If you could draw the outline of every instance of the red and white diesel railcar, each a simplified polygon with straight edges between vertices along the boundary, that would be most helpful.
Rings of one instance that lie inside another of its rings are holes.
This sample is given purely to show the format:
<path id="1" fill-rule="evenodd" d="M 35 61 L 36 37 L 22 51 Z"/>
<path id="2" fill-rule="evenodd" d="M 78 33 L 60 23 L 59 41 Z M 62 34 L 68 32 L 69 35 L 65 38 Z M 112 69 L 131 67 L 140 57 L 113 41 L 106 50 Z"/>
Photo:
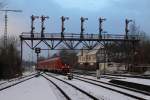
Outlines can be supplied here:
<path id="1" fill-rule="evenodd" d="M 62 73 L 69 73 L 70 69 L 70 66 L 69 65 L 64 63 L 60 57 L 55 57 L 57 58 L 52 58 L 40 61 L 38 61 L 37 66 L 37 68 L 35 69 L 39 70 L 48 71 Z"/>

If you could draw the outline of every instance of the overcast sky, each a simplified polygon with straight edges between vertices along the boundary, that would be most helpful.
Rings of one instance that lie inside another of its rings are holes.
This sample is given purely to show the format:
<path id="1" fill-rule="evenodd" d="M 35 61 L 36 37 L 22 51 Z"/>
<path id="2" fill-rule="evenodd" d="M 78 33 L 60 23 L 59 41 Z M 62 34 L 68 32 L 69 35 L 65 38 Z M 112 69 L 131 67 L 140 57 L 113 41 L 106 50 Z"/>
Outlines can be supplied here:
<path id="1" fill-rule="evenodd" d="M 107 18 L 107 20 L 104 24 L 104 28 L 108 33 L 117 34 L 124 34 L 124 22 L 125 18 L 127 18 L 132 19 L 136 21 L 137 25 L 140 25 L 141 29 L 142 30 L 146 32 L 148 35 L 150 32 L 150 11 L 149 13 L 150 7 L 150 0 L 4 0 L 2 1 L 7 1 L 7 6 L 4 8 L 9 9 L 16 9 L 23 10 L 23 12 L 21 13 L 9 13 L 9 20 L 8 18 L 9 24 L 8 22 L 9 27 L 8 27 L 10 34 L 19 34 L 24 31 L 30 31 L 30 17 L 32 14 L 37 15 L 45 15 L 50 17 L 50 18 L 46 23 L 46 28 L 47 26 L 46 32 L 60 32 L 60 18 L 63 14 L 63 16 L 68 16 L 70 19 L 66 23 L 66 28 L 67 28 L 66 32 L 73 32 L 77 33 L 80 32 L 80 20 L 79 20 L 81 16 L 86 17 L 90 18 L 89 19 L 86 23 L 86 33 L 97 33 L 98 31 L 98 18 L 101 16 Z M 3 28 L 4 20 L 3 16 L 0 17 L 1 22 L 0 25 L 0 29 L 1 33 L 3 32 Z M 37 30 L 35 31 L 39 31 L 39 27 L 37 25 Z M 2 16 L 3 14 L 4 13 L 0 13 Z"/>
<path id="2" fill-rule="evenodd" d="M 40 16 L 42 15 L 49 16 L 50 18 L 46 23 L 46 32 L 60 32 L 60 21 L 61 23 L 60 17 L 63 16 L 67 16 L 70 18 L 69 21 L 66 21 L 66 32 L 70 32 L 79 33 L 80 31 L 80 18 L 81 16 L 86 17 L 89 19 L 85 24 L 86 29 L 86 33 L 98 33 L 98 19 L 99 17 L 103 17 L 107 18 L 107 20 L 104 24 L 104 30 L 112 34 L 124 34 L 124 20 L 127 18 L 134 20 L 135 20 L 136 24 L 140 26 L 140 29 L 144 31 L 148 34 L 150 35 L 150 0 L 2 0 L 7 2 L 7 4 L 5 8 L 2 9 L 14 9 L 23 10 L 23 12 L 21 13 L 9 13 L 8 24 L 8 30 L 9 34 L 16 34 L 18 35 L 23 32 L 27 32 L 30 31 L 30 18 L 31 14 Z M 0 31 L 3 35 L 4 23 L 4 13 L 0 12 L 1 16 L 0 17 Z M 36 32 L 40 31 L 39 25 L 36 25 Z M 40 24 L 38 20 L 36 24 Z"/>

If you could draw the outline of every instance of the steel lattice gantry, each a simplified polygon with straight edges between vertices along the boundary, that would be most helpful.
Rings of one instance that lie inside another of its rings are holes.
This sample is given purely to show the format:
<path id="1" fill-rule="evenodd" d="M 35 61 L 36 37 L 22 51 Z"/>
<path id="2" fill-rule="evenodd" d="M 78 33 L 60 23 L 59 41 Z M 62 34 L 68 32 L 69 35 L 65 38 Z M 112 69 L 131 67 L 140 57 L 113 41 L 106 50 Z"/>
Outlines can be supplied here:
<path id="1" fill-rule="evenodd" d="M 41 32 L 39 33 L 35 33 L 34 30 L 35 29 L 34 24 L 34 20 L 40 17 L 36 16 L 33 16 L 32 14 L 31 19 L 31 32 L 24 32 L 20 35 L 21 45 L 21 58 L 22 60 L 23 48 L 23 42 L 33 50 L 37 49 L 35 48 L 40 48 L 40 43 L 44 43 L 48 48 L 49 49 L 45 49 L 41 48 L 41 50 L 60 50 L 62 49 L 61 46 L 65 46 L 67 48 L 72 50 L 81 49 L 81 48 L 83 49 L 90 50 L 95 49 L 96 46 L 101 45 L 103 46 L 106 52 L 104 53 L 109 53 L 110 49 L 112 49 L 109 45 L 113 44 L 117 45 L 124 44 L 126 51 L 126 55 L 131 56 L 133 57 L 132 60 L 134 59 L 134 56 L 135 53 L 138 47 L 138 44 L 140 40 L 140 37 L 137 35 L 128 35 L 129 29 L 128 31 L 128 26 L 129 22 L 126 18 L 126 25 L 125 30 L 126 34 L 124 35 L 106 34 L 102 34 L 103 32 L 102 26 L 102 22 L 106 20 L 107 19 L 100 18 L 99 21 L 99 33 L 97 34 L 85 34 L 84 31 L 85 30 L 83 26 L 85 24 L 83 24 L 85 20 L 88 20 L 88 18 L 85 18 L 81 17 L 81 30 L 80 34 L 78 33 L 66 33 L 64 32 L 65 28 L 64 25 L 64 21 L 69 19 L 68 17 L 64 17 L 64 16 L 61 17 L 62 25 L 62 29 L 60 33 L 44 33 L 45 27 L 44 28 L 44 23 L 45 19 L 47 19 L 50 17 L 41 16 Z M 115 48 L 118 49 L 120 48 Z M 114 47 L 113 49 L 115 49 Z M 130 51 L 129 49 L 130 47 Z"/>
<path id="2" fill-rule="evenodd" d="M 64 45 L 69 49 L 73 50 L 77 49 L 81 49 L 80 47 L 86 47 L 84 48 L 90 50 L 91 50 L 95 48 L 95 47 L 99 45 L 104 45 L 102 46 L 106 47 L 106 45 L 114 43 L 117 44 L 122 43 L 126 43 L 131 46 L 133 50 L 134 49 L 137 47 L 136 45 L 139 41 L 140 40 L 138 36 L 128 36 L 128 39 L 125 39 L 125 35 L 119 35 L 107 34 L 103 34 L 101 38 L 100 39 L 98 34 L 84 34 L 82 38 L 80 38 L 80 34 L 70 33 L 66 34 L 62 37 L 60 33 L 45 33 L 44 36 L 46 37 L 41 37 L 41 34 L 39 33 L 34 33 L 34 37 L 31 36 L 31 33 L 23 33 L 20 35 L 21 43 L 21 56 L 23 52 L 22 44 L 23 46 L 23 42 L 33 50 L 38 47 L 39 44 L 42 43 L 46 44 L 46 45 L 50 48 L 46 50 L 58 50 L 63 49 L 59 47 L 61 46 L 59 45 Z M 42 49 L 40 50 L 45 50 L 45 49 L 40 48 Z M 35 44 L 34 41 L 37 41 Z"/>

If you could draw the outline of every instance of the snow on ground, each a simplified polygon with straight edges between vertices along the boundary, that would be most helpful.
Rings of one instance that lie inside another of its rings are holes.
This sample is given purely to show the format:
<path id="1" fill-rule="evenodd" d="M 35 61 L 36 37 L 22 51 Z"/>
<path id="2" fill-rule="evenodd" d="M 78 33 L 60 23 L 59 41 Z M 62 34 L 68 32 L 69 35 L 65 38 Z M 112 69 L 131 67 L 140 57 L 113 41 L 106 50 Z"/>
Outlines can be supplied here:
<path id="1" fill-rule="evenodd" d="M 30 75 L 36 73 L 36 71 L 26 71 L 22 73 L 24 77 L 25 76 Z"/>
<path id="2" fill-rule="evenodd" d="M 76 89 L 69 85 L 56 79 L 50 77 L 46 75 L 44 76 L 49 77 L 49 79 L 53 81 L 53 83 L 54 81 L 56 85 L 57 84 L 62 90 L 63 88 L 63 92 L 64 90 L 66 94 L 67 92 L 67 96 L 68 94 L 70 98 L 71 97 L 72 100 L 93 100 L 86 95 Z"/>
<path id="3" fill-rule="evenodd" d="M 97 78 L 93 76 L 83 75 L 79 75 L 75 74 L 78 76 L 87 78 L 97 80 Z M 101 81 L 105 82 L 109 82 L 110 80 L 111 79 L 104 78 L 100 78 Z M 98 80 L 99 80 L 99 79 L 98 78 Z"/>
<path id="4" fill-rule="evenodd" d="M 140 93 L 135 92 L 124 89 L 118 87 L 110 86 L 112 85 L 103 84 L 98 82 L 94 82 L 94 83 L 102 85 L 106 87 L 107 87 L 117 90 L 128 93 L 129 94 L 131 94 L 137 96 L 142 97 L 146 99 L 150 100 L 150 96 L 145 95 Z M 89 81 L 93 83 L 93 81 L 89 80 L 87 81 Z M 85 78 L 84 80 L 86 80 Z M 99 80 L 98 79 L 98 81 L 99 81 Z"/>
<path id="5" fill-rule="evenodd" d="M 3 84 L 4 83 L 0 84 L 0 89 L 1 89 L 8 86 L 12 85 L 16 83 L 27 79 L 31 77 L 34 77 L 32 76 L 28 76 L 30 77 L 26 77 L 22 78 L 20 77 L 12 79 L 11 79 L 7 81 Z"/>
<path id="6" fill-rule="evenodd" d="M 8 81 L 6 80 L 0 80 L 0 84 L 2 84 Z"/>
<path id="7" fill-rule="evenodd" d="M 0 96 L 1 100 L 58 100 L 58 98 L 53 91 L 53 89 L 51 88 L 49 83 L 44 78 L 40 77 L 36 78 L 34 78 L 30 80 L 24 82 L 20 84 L 14 86 L 2 91 L 0 91 Z"/>
<path id="8" fill-rule="evenodd" d="M 150 70 L 149 70 L 145 72 L 144 75 L 150 75 Z"/>
<path id="9" fill-rule="evenodd" d="M 119 93 L 106 89 L 105 89 L 101 87 L 97 86 L 84 82 L 74 79 L 72 80 L 67 80 L 66 76 L 58 75 L 57 76 L 57 77 L 62 79 L 78 87 L 91 94 L 95 96 L 101 100 L 137 100 L 132 98 L 131 98 Z"/>
<path id="10" fill-rule="evenodd" d="M 0 89 L 8 86 L 16 83 L 20 81 L 26 80 L 27 79 L 33 76 L 32 74 L 35 74 L 37 72 L 28 72 L 22 76 L 19 77 L 6 80 L 0 81 Z M 30 75 L 32 76 L 29 76 Z"/>
<path id="11" fill-rule="evenodd" d="M 136 95 L 141 97 L 148 98 L 146 99 L 150 100 L 150 96 L 145 95 L 138 93 L 126 90 L 127 89 L 122 89 L 117 87 L 106 85 L 103 86 L 108 86 L 114 89 L 115 89 L 128 93 Z M 81 75 L 83 76 L 80 75 L 79 76 L 87 78 L 96 80 L 97 81 L 108 82 L 108 84 L 111 79 L 104 79 L 106 78 L 97 79 L 96 77 L 90 76 L 85 76 Z M 131 82 L 135 82 L 133 81 L 137 82 L 137 84 L 139 79 L 140 81 L 140 79 L 134 78 L 129 78 Z M 120 78 L 116 78 L 118 81 L 118 79 L 121 80 L 128 80 L 128 78 L 123 78 L 125 77 L 122 78 L 121 76 Z M 149 81 L 150 81 L 150 80 L 146 79 L 141 79 L 142 80 Z M 101 83 L 95 82 L 94 83 L 100 84 Z M 94 82 L 89 80 L 87 81 Z M 102 83 L 101 85 L 103 85 Z M 134 80 L 134 79 L 135 79 L 136 80 Z M 144 82 L 145 81 L 143 81 L 143 82 Z M 149 85 L 150 85 L 150 84 L 149 83 Z"/>
<path id="12" fill-rule="evenodd" d="M 136 83 L 145 85 L 149 85 L 150 87 L 150 79 L 146 79 L 136 78 L 124 77 L 118 76 L 114 76 L 104 75 L 102 76 L 106 76 L 107 77 L 106 78 L 101 78 L 100 80 L 105 82 L 109 82 L 111 80 L 111 77 L 113 79 L 126 81 Z M 84 75 L 79 75 L 82 77 L 93 79 L 97 80 L 96 77 L 92 76 Z M 107 79 L 108 76 L 109 78 L 110 76 L 110 79 Z"/>
<path id="13" fill-rule="evenodd" d="M 40 76 L 35 78 L 34 78 L 19 84 L 4 90 L 0 91 L 0 99 L 3 100 L 63 100 L 64 98 L 63 96 L 57 88 L 48 81 L 42 77 Z M 95 96 L 101 100 L 136 100 L 119 93 L 100 87 L 84 82 L 75 79 L 71 80 L 67 80 L 67 78 L 66 76 L 58 75 L 54 75 L 74 85 Z M 56 81 L 56 79 L 50 78 L 50 79 L 54 81 L 61 86 L 61 87 L 69 96 L 73 97 L 74 99 L 75 100 L 90 100 L 84 94 L 80 93 L 76 90 L 62 83 L 63 82 Z M 144 79 L 130 78 L 122 79 L 122 80 L 133 81 L 144 84 L 144 83 L 149 84 L 150 84 L 150 80 Z M 97 80 L 96 77 L 90 76 L 84 76 L 84 77 L 93 79 Z M 110 79 L 101 78 L 100 80 L 103 81 L 108 82 Z M 5 81 L 0 81 L 0 83 L 3 82 Z M 79 99 L 76 99 L 74 98 L 78 98 Z M 15 82 L 17 82 L 16 80 Z"/>
<path id="14" fill-rule="evenodd" d="M 3 80 L 0 80 L 0 88 L 10 85 L 17 82 L 23 77 L 33 74 L 37 73 L 35 72 L 31 72 L 28 71 L 24 72 L 22 76 L 15 78 Z M 25 78 L 24 77 L 24 79 L 25 79 Z"/>

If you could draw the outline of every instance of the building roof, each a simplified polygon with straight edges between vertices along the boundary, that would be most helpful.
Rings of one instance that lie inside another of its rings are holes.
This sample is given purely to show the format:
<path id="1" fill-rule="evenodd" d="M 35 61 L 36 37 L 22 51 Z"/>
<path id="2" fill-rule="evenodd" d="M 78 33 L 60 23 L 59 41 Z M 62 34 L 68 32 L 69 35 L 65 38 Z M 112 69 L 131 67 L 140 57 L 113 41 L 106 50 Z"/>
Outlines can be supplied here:
<path id="1" fill-rule="evenodd" d="M 77 54 L 77 56 L 85 55 L 90 51 L 86 50 L 83 50 L 83 53 L 82 50 L 80 50 Z"/>
<path id="2" fill-rule="evenodd" d="M 88 52 L 88 55 L 95 54 L 99 51 L 97 50 L 92 50 Z"/>
<path id="3" fill-rule="evenodd" d="M 101 48 L 105 48 L 101 45 L 96 46 L 93 50 L 83 50 L 83 56 L 84 54 L 89 55 L 96 54 Z M 80 50 L 77 55 L 77 56 L 81 56 L 82 52 L 82 50 Z"/>

